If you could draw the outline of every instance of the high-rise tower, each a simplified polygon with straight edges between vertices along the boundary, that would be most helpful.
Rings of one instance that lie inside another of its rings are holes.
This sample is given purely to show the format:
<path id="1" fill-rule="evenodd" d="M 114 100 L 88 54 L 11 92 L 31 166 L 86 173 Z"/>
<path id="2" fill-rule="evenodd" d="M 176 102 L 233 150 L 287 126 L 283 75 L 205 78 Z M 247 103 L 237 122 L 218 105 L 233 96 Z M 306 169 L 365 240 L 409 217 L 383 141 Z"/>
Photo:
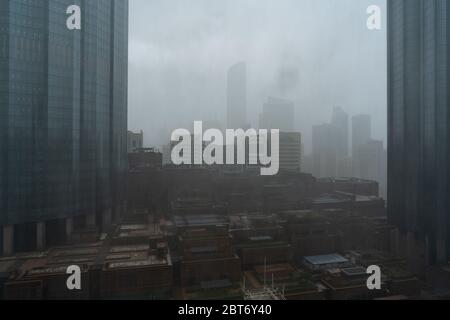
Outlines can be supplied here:
<path id="1" fill-rule="evenodd" d="M 450 187 L 449 183 L 450 165 L 449 153 L 450 129 L 449 113 L 450 37 L 450 3 L 445 0 L 389 0 L 388 5 L 388 168 L 388 213 L 390 222 L 398 226 L 410 243 L 420 241 L 424 243 L 424 255 L 431 264 L 446 262 L 450 259 Z"/>
<path id="2" fill-rule="evenodd" d="M 126 172 L 127 108 L 128 0 L 36 0 L 30 1 L 10 0 L 0 2 L 0 224 L 2 231 L 3 254 L 11 254 L 14 248 L 29 250 L 70 234 L 77 220 L 84 219 L 88 224 L 101 223 L 105 226 L 124 209 L 124 180 Z M 68 7 L 75 4 L 81 8 L 81 30 L 69 30 L 66 25 Z M 63 228 L 54 228 L 58 224 Z"/>

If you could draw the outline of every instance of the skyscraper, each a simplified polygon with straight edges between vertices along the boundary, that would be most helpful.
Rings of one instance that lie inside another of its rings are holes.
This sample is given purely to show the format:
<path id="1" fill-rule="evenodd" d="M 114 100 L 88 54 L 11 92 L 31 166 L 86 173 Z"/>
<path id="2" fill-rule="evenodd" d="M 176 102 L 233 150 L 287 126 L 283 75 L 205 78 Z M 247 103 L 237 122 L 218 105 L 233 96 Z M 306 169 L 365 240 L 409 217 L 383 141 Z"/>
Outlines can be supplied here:
<path id="1" fill-rule="evenodd" d="M 295 91 L 299 83 L 300 73 L 298 68 L 294 66 L 285 65 L 281 67 L 279 74 L 278 82 L 278 86 L 280 94 L 284 97 L 288 97 L 289 96 L 291 92 Z"/>
<path id="2" fill-rule="evenodd" d="M 424 242 L 425 251 L 424 255 L 431 264 L 447 262 L 450 258 L 450 193 L 449 176 L 450 172 L 449 145 L 450 138 L 449 115 L 450 27 L 450 3 L 444 0 L 390 0 L 388 4 L 388 109 L 388 214 L 390 222 L 398 226 L 401 232 L 411 242 Z"/>
<path id="3" fill-rule="evenodd" d="M 358 147 L 367 143 L 371 138 L 371 119 L 370 115 L 357 115 L 352 118 L 352 153 L 355 157 L 355 153 Z"/>
<path id="4" fill-rule="evenodd" d="M 262 113 L 260 116 L 260 129 L 277 129 L 284 132 L 294 132 L 294 124 L 295 116 L 294 103 L 288 100 L 277 98 L 269 97 L 268 101 L 264 104 Z"/>
<path id="5" fill-rule="evenodd" d="M 229 68 L 227 83 L 227 129 L 239 129 L 247 126 L 247 118 L 246 114 L 247 110 L 247 70 L 246 65 L 243 61 Z"/>
<path id="6" fill-rule="evenodd" d="M 337 156 L 339 161 L 347 158 L 349 154 L 349 117 L 347 113 L 340 107 L 335 107 L 333 110 L 331 124 L 335 126 L 337 130 L 338 135 L 337 139 L 338 141 Z"/>
<path id="7" fill-rule="evenodd" d="M 75 2 L 68 0 L 38 0 L 30 1 L 10 0 L 0 2 L 0 218 L 3 254 L 11 254 L 13 250 L 41 248 L 53 241 L 70 235 L 75 225 L 86 223 L 91 226 L 97 222 L 107 225 L 114 216 L 119 216 L 124 206 L 124 181 L 127 165 L 127 77 L 128 33 L 128 0 L 83 0 L 75 1 L 81 8 L 81 30 L 69 30 L 66 25 L 66 9 Z"/>
<path id="8" fill-rule="evenodd" d="M 313 175 L 320 178 L 331 177 L 337 177 L 337 171 L 337 134 L 336 127 L 330 124 L 319 125 L 313 126 L 312 133 L 312 139 Z"/>
<path id="9" fill-rule="evenodd" d="M 353 160 L 353 172 L 355 177 L 362 179 L 372 180 L 379 183 L 380 194 L 384 199 L 387 196 L 386 191 L 386 150 L 385 152 L 383 141 L 371 140 L 364 144 L 359 146 L 355 151 L 355 156 Z"/>
<path id="10" fill-rule="evenodd" d="M 302 151 L 301 134 L 294 132 L 280 132 L 279 151 L 280 170 L 293 172 L 297 172 L 297 173 L 301 171 L 301 161 Z"/>

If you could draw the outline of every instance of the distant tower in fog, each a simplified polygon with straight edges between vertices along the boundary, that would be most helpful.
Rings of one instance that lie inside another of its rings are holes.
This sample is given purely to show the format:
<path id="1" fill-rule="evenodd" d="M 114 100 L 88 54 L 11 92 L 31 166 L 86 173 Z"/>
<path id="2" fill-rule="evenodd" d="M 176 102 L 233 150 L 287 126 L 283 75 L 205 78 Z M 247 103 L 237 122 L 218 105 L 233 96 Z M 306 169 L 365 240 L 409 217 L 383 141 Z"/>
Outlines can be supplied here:
<path id="1" fill-rule="evenodd" d="M 227 129 L 233 129 L 244 128 L 247 124 L 246 110 L 247 106 L 247 70 L 245 62 L 241 62 L 234 65 L 228 70 L 227 87 Z"/>
<path id="2" fill-rule="evenodd" d="M 355 157 L 355 153 L 359 146 L 364 145 L 371 140 L 371 115 L 355 115 L 352 120 L 352 153 Z"/>
<path id="3" fill-rule="evenodd" d="M 377 181 L 379 183 L 380 193 L 384 199 L 386 196 L 386 153 L 383 141 L 374 140 L 370 140 L 364 144 L 359 146 L 354 152 L 355 155 L 353 159 L 353 176 L 359 178 Z"/>
<path id="4" fill-rule="evenodd" d="M 297 67 L 291 66 L 285 66 L 280 69 L 278 83 L 278 85 L 280 92 L 280 94 L 284 97 L 288 97 L 288 96 L 290 92 L 294 92 L 297 87 L 299 83 L 299 70 Z"/>
<path id="5" fill-rule="evenodd" d="M 294 132 L 294 124 L 295 114 L 294 103 L 288 100 L 270 97 L 264 105 L 262 114 L 260 116 L 260 121 L 259 125 L 260 129 L 277 129 L 283 132 Z"/>
<path id="6" fill-rule="evenodd" d="M 337 149 L 337 154 L 338 160 L 341 160 L 347 158 L 349 153 L 349 117 L 347 113 L 340 107 L 335 107 L 333 111 L 332 119 L 331 124 L 336 127 L 337 133 L 337 138 L 338 142 Z"/>
<path id="7" fill-rule="evenodd" d="M 335 126 L 330 124 L 324 124 L 313 126 L 312 133 L 312 147 L 313 149 L 312 154 L 313 160 L 312 167 L 313 175 L 319 178 L 330 177 L 337 177 L 337 131 Z"/>

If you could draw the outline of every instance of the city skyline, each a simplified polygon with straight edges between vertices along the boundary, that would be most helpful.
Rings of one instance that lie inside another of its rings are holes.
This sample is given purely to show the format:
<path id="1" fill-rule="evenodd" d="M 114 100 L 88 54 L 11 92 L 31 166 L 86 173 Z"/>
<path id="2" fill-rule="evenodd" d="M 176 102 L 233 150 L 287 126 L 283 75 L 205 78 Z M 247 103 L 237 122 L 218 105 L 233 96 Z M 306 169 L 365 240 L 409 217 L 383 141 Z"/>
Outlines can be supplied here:
<path id="1" fill-rule="evenodd" d="M 195 120 L 216 121 L 226 126 L 226 103 L 227 73 L 230 67 L 241 61 L 247 64 L 247 122 L 250 127 L 257 128 L 264 103 L 270 96 L 294 101 L 295 107 L 294 130 L 302 133 L 307 154 L 311 149 L 312 126 L 328 121 L 330 109 L 340 105 L 350 114 L 370 114 L 374 122 L 374 138 L 386 141 L 386 59 L 385 18 L 381 31 L 369 31 L 366 26 L 367 15 L 366 10 L 373 1 L 357 1 L 345 0 L 345 4 L 338 5 L 333 1 L 296 1 L 284 0 L 283 5 L 268 1 L 243 1 L 238 4 L 216 1 L 201 1 L 189 6 L 180 1 L 150 2 L 137 0 L 130 3 L 130 64 L 129 129 L 135 131 L 144 130 L 147 146 L 160 147 L 174 129 L 186 127 Z M 384 17 L 385 1 L 374 1 L 382 8 Z M 144 25 L 151 16 L 152 23 Z"/>
<path id="2" fill-rule="evenodd" d="M 182 0 L 9 0 L 0 3 L 0 300 L 172 300 L 177 307 L 163 309 L 165 314 L 212 316 L 221 312 L 208 303 L 217 300 L 228 315 L 272 315 L 272 300 L 450 300 L 450 111 L 450 4 L 445 0 L 365 0 L 198 0 L 187 3 Z M 191 305 L 193 300 L 205 303 L 204 308 Z M 253 302 L 265 300 L 258 312 Z M 246 301 L 236 306 L 232 300 Z"/>

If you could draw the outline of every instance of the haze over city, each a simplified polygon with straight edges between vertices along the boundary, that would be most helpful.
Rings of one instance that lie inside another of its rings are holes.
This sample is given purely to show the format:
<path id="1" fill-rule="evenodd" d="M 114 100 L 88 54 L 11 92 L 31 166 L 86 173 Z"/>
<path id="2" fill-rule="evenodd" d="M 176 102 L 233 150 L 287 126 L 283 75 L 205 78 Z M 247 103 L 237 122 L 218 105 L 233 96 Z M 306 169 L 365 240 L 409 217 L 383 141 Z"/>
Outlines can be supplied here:
<path id="1" fill-rule="evenodd" d="M 271 301 L 301 301 L 322 300 L 450 300 L 450 76 L 450 2 L 446 0 L 36 0 L 1 0 L 0 13 L 0 300 L 168 300 L 145 307 L 157 314 L 213 318 L 217 316 L 272 316 L 287 310 L 289 303 L 278 304 Z"/>
<path id="2" fill-rule="evenodd" d="M 258 128 L 258 118 L 264 102 L 271 96 L 290 99 L 295 102 L 295 130 L 301 132 L 306 154 L 310 152 L 312 126 L 330 121 L 333 107 L 341 106 L 351 117 L 358 114 L 369 114 L 372 118 L 372 138 L 386 141 L 386 4 L 384 0 L 365 0 L 361 1 L 343 0 L 286 0 L 278 1 L 262 0 L 224 1 L 211 0 L 185 1 L 162 1 L 132 0 L 130 5 L 129 84 L 129 130 L 144 130 L 146 146 L 159 146 L 167 143 L 173 129 L 183 127 L 191 128 L 194 120 L 215 121 L 226 127 L 226 94 L 227 72 L 231 66 L 241 61 L 247 63 L 247 120 L 252 127 Z M 367 15 L 366 10 L 373 3 L 382 8 L 382 31 L 369 31 L 366 26 Z M 297 76 L 282 91 L 280 84 L 280 72 L 287 70 L 295 70 Z"/>

